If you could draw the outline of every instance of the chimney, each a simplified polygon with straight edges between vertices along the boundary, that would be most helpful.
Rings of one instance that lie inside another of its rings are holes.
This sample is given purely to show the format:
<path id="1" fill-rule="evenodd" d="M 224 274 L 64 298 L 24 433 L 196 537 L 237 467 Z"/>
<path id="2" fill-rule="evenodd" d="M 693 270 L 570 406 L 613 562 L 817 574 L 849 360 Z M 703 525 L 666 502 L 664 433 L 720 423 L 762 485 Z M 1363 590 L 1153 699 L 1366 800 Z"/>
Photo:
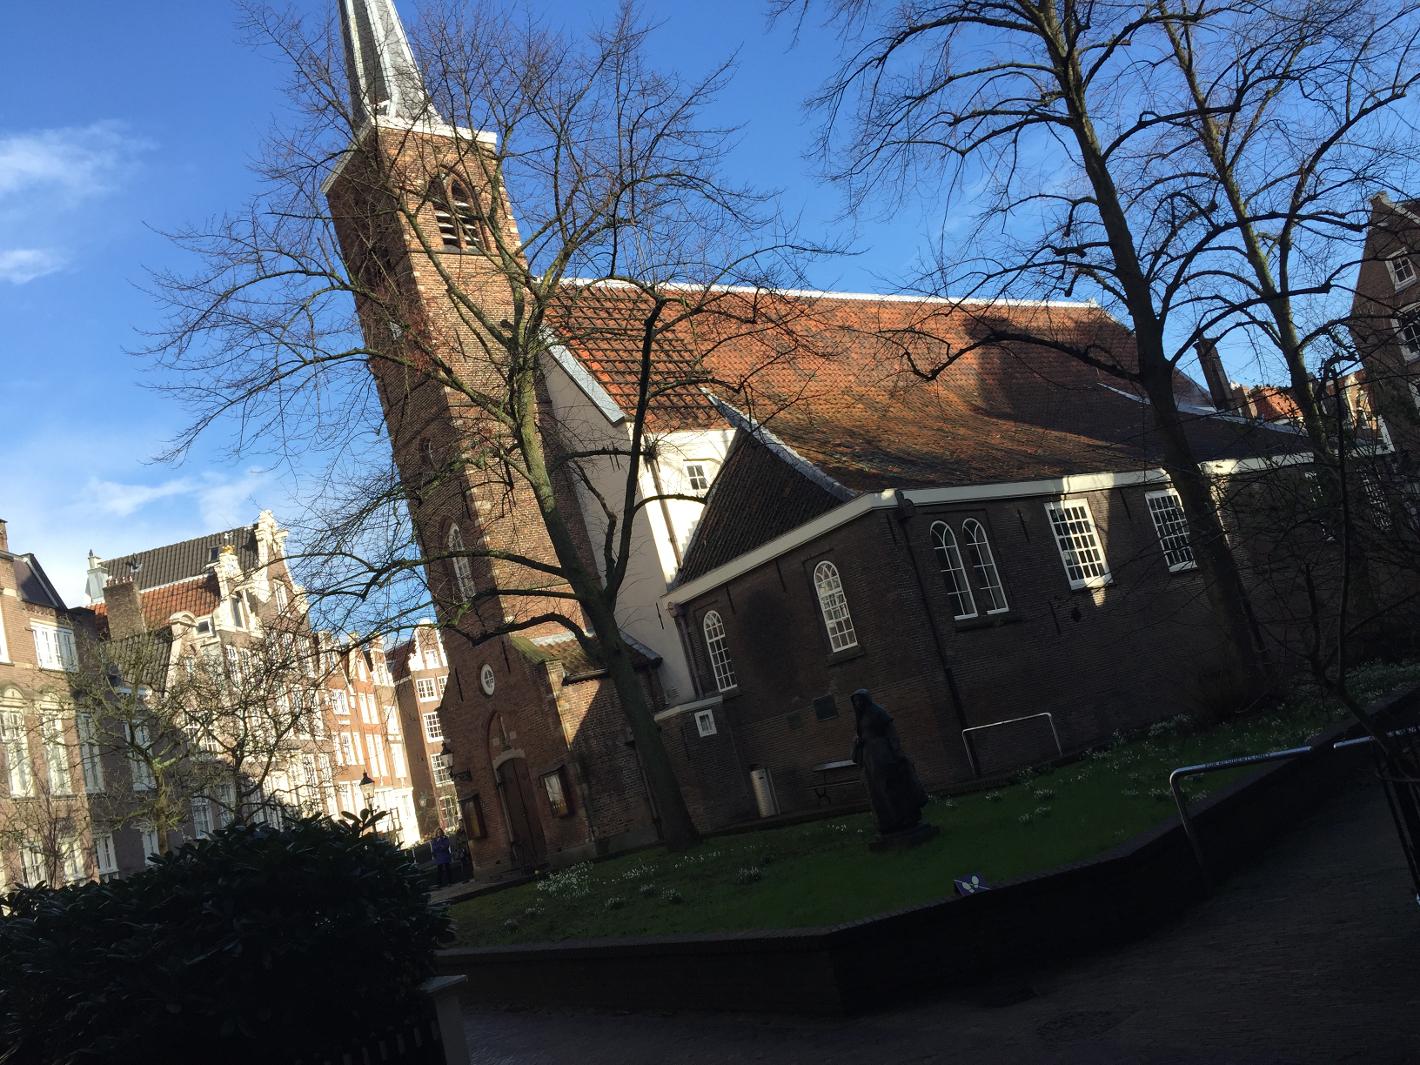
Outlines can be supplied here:
<path id="1" fill-rule="evenodd" d="M 1232 388 L 1213 340 L 1205 338 L 1198 341 L 1196 351 L 1213 405 L 1219 411 L 1229 410 L 1237 405 Z"/>
<path id="2" fill-rule="evenodd" d="M 0 519 L 0 552 L 8 552 L 9 549 L 7 525 L 4 519 Z"/>
<path id="3" fill-rule="evenodd" d="M 132 580 L 109 582 L 105 590 L 105 599 L 107 610 L 110 638 L 121 639 L 147 632 L 147 625 L 144 617 L 138 587 Z"/>

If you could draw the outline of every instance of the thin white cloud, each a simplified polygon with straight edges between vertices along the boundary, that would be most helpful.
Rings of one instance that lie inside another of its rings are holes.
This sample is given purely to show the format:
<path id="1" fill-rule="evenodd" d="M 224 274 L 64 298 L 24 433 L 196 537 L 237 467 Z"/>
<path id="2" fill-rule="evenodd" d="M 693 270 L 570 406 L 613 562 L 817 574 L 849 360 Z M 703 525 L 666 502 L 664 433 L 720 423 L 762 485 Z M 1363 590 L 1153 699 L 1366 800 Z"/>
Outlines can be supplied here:
<path id="1" fill-rule="evenodd" d="M 68 262 L 63 255 L 50 249 L 36 248 L 18 248 L 6 249 L 0 248 L 0 281 L 20 285 L 61 270 Z"/>
<path id="2" fill-rule="evenodd" d="M 62 269 L 68 260 L 63 246 L 72 229 L 73 211 L 80 204 L 113 194 L 131 174 L 138 159 L 152 145 L 134 136 L 120 123 L 105 120 L 87 125 L 20 132 L 0 132 L 0 283 L 24 284 Z"/>
<path id="3" fill-rule="evenodd" d="M 91 479 L 86 490 L 89 503 L 99 514 L 116 517 L 127 517 L 156 501 L 193 492 L 194 484 L 190 478 L 177 478 L 153 485 L 132 484 L 109 480 Z"/>

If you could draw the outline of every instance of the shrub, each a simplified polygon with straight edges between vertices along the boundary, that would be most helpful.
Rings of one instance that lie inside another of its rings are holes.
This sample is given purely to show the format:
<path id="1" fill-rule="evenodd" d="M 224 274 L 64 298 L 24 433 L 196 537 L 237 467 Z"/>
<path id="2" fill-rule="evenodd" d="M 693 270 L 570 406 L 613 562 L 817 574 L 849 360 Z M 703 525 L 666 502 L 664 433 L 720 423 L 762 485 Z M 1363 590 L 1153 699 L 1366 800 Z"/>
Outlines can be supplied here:
<path id="1" fill-rule="evenodd" d="M 740 885 L 745 885 L 756 882 L 762 879 L 763 873 L 759 867 L 754 866 L 740 867 L 736 874 L 736 883 Z"/>
<path id="2" fill-rule="evenodd" d="M 661 899 L 668 903 L 679 903 L 683 901 L 683 898 L 679 891 L 673 888 L 668 888 L 661 892 Z"/>
<path id="3" fill-rule="evenodd" d="M 372 1002 L 385 1022 L 413 1010 L 419 985 L 432 971 L 433 950 L 449 933 L 447 917 L 430 909 L 417 870 L 398 849 L 370 832 L 374 820 L 347 816 L 341 823 L 321 818 L 292 818 L 284 830 L 235 824 L 187 845 L 129 879 L 59 888 L 21 888 L 0 900 L 0 1047 L 10 1048 L 10 1065 L 187 1060 L 218 1062 L 273 1060 L 272 1049 L 291 1059 L 342 1044 L 372 1029 Z"/>
<path id="4" fill-rule="evenodd" d="M 643 897 L 650 897 L 656 895 L 658 890 L 655 884 L 647 882 L 640 885 L 637 892 Z"/>
<path id="5" fill-rule="evenodd" d="M 604 905 L 605 910 L 610 911 L 622 909 L 626 904 L 626 899 L 620 896 L 610 896 L 605 900 Z"/>

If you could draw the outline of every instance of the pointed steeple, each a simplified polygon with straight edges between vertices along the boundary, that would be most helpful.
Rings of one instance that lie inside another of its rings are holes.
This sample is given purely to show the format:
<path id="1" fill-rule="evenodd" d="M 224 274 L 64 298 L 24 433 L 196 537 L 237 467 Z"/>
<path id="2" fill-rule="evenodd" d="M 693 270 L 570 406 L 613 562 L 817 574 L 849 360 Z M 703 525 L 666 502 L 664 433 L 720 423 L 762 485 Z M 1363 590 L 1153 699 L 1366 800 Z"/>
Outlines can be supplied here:
<path id="1" fill-rule="evenodd" d="M 418 120 L 443 121 L 434 110 L 392 0 L 339 0 L 355 128 L 360 129 L 371 117 L 407 122 Z"/>

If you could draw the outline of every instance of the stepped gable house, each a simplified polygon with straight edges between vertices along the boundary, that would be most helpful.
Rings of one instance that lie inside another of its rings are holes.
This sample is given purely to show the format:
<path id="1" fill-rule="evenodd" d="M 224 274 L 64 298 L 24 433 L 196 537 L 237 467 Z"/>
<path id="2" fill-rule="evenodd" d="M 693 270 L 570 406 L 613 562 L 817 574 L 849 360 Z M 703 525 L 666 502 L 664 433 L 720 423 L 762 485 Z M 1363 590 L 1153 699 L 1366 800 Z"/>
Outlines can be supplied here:
<path id="1" fill-rule="evenodd" d="M 783 807 L 814 806 L 820 764 L 845 759 L 852 746 L 847 694 L 866 685 L 899 719 L 902 736 L 931 787 L 1020 765 L 1189 708 L 1217 656 L 1178 503 L 1159 467 L 1149 408 L 1127 385 L 1045 348 L 987 340 L 1023 326 L 1128 362 L 1130 334 L 1092 303 L 984 304 L 828 293 L 771 293 L 724 289 L 705 294 L 707 312 L 661 339 L 649 422 L 656 456 L 645 464 L 617 624 L 638 652 L 638 666 L 695 817 L 703 829 L 751 816 L 750 767 L 768 768 Z M 536 621 L 542 604 L 524 594 L 529 570 L 474 548 L 551 561 L 549 539 L 522 488 L 495 485 L 459 457 L 499 430 L 426 375 L 376 359 L 371 364 L 437 602 L 450 678 L 437 714 L 450 783 L 479 866 L 556 864 L 655 838 L 655 817 L 615 690 L 567 632 Z M 440 356 L 474 381 L 490 375 L 476 324 L 447 294 L 446 274 L 493 320 L 512 315 L 511 296 L 488 248 L 492 234 L 516 243 L 515 204 L 494 201 L 476 176 L 493 163 L 489 136 L 451 126 L 434 110 L 390 0 L 341 0 L 356 138 L 325 184 L 332 216 L 351 274 L 378 279 Z M 567 283 L 560 291 L 538 400 L 551 444 L 589 454 L 628 448 L 634 407 L 639 291 L 608 283 Z M 1296 449 L 1296 433 L 1218 414 L 1199 387 L 1180 374 L 1177 384 L 1200 454 L 1224 474 Z M 595 500 L 625 482 L 613 459 L 592 457 L 554 486 L 585 556 L 601 566 L 605 516 Z M 369 345 L 405 344 L 382 306 L 357 302 Z M 487 623 L 525 623 L 518 635 L 474 643 Z"/>

